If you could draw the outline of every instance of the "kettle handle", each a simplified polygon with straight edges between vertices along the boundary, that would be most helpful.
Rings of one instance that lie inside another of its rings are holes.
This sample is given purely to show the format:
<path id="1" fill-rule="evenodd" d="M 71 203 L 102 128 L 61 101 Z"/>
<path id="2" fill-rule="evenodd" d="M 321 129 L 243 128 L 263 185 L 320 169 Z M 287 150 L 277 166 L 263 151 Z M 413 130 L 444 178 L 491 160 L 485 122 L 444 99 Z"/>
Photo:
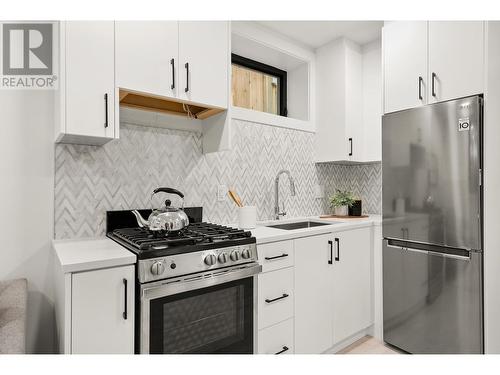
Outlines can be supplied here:
<path id="1" fill-rule="evenodd" d="M 154 189 L 152 195 L 157 194 L 155 193 L 161 192 L 173 194 L 177 195 L 183 199 L 184 199 L 184 194 L 181 192 L 175 189 L 166 187 L 161 187 Z"/>

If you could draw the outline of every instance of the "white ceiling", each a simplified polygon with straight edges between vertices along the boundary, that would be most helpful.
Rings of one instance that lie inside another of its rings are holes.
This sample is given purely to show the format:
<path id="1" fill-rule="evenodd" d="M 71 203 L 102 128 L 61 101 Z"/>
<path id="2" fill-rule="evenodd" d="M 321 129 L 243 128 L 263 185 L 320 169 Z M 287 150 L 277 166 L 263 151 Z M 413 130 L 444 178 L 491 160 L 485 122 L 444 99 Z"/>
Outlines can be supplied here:
<path id="1" fill-rule="evenodd" d="M 383 21 L 257 21 L 261 24 L 303 44 L 311 48 L 315 49 L 331 41 L 340 37 L 345 37 L 361 45 L 362 45 L 380 38 Z"/>

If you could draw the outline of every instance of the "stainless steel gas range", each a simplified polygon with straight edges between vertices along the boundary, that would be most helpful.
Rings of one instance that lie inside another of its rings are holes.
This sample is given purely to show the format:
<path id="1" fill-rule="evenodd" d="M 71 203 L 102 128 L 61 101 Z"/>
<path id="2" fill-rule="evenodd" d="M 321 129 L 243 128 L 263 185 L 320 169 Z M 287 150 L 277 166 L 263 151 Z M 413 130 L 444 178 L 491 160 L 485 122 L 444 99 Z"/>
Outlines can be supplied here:
<path id="1" fill-rule="evenodd" d="M 255 320 L 256 298 L 256 275 L 262 270 L 257 260 L 256 241 L 250 232 L 214 224 L 201 222 L 201 208 L 185 208 L 191 224 L 178 233 L 168 236 L 153 233 L 144 228 L 138 228 L 132 211 L 109 211 L 107 217 L 107 236 L 119 243 L 137 255 L 136 276 L 136 352 L 156 354 L 202 353 L 224 353 L 249 354 L 254 352 L 256 328 Z M 142 210 L 143 215 L 148 215 L 148 210 Z"/>

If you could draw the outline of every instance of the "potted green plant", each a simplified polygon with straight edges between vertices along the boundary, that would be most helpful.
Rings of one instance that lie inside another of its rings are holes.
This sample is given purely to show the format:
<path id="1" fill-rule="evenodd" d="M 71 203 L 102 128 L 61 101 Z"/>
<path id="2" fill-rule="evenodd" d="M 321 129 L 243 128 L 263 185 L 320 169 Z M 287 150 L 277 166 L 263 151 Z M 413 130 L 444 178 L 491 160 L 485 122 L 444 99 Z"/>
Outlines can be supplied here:
<path id="1" fill-rule="evenodd" d="M 355 203 L 355 197 L 351 192 L 347 190 L 343 191 L 343 190 L 336 189 L 335 194 L 330 197 L 330 205 L 334 210 L 334 214 L 340 216 L 348 216 L 348 208 Z"/>

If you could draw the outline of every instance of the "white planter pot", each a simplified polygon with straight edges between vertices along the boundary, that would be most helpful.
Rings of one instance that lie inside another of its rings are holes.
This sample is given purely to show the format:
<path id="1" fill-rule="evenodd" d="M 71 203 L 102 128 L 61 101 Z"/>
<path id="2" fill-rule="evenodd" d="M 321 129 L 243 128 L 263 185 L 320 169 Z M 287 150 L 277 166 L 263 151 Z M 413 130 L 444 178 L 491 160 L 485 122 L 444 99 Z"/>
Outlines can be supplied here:
<path id="1" fill-rule="evenodd" d="M 335 207 L 334 210 L 334 214 L 338 216 L 347 216 L 348 214 L 348 207 L 346 204 L 345 206 Z"/>

